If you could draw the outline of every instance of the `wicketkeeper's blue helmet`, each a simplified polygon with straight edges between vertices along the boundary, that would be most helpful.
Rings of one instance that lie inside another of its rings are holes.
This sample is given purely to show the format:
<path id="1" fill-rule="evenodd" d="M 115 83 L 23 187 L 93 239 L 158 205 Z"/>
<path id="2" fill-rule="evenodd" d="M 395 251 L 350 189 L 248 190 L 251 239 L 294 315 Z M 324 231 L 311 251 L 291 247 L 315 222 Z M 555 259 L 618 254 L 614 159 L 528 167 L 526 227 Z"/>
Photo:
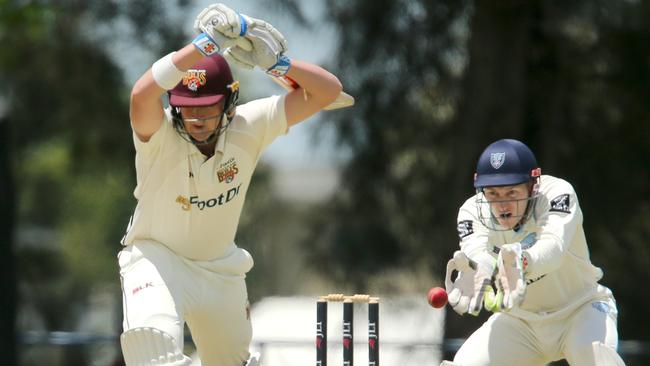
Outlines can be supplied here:
<path id="1" fill-rule="evenodd" d="M 481 189 L 487 187 L 516 185 L 537 179 L 541 174 L 541 170 L 537 164 L 537 160 L 530 148 L 520 141 L 512 139 L 503 139 L 490 144 L 483 152 L 479 158 L 474 179 L 474 188 Z"/>

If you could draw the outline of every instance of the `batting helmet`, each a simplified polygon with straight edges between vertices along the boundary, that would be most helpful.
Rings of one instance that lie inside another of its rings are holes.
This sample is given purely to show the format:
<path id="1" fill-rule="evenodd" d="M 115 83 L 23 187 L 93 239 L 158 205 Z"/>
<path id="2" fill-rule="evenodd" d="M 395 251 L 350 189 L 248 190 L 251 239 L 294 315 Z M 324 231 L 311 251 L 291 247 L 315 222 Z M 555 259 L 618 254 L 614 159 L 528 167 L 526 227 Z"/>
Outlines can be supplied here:
<path id="1" fill-rule="evenodd" d="M 222 55 L 216 54 L 205 57 L 195 64 L 186 72 L 183 78 L 173 89 L 169 91 L 169 102 L 172 107 L 191 107 L 212 106 L 224 99 L 228 100 L 233 93 L 233 84 L 235 83 L 229 65 Z"/>
<path id="2" fill-rule="evenodd" d="M 216 53 L 202 59 L 187 70 L 182 80 L 172 89 L 168 93 L 174 127 L 185 139 L 196 144 L 207 144 L 215 141 L 219 135 L 227 126 L 234 116 L 239 94 L 239 82 L 234 80 L 230 67 L 224 57 Z M 183 122 L 180 107 L 202 107 L 214 105 L 224 100 L 224 115 L 227 120 L 220 125 L 208 139 L 202 142 L 195 141 L 186 131 Z"/>
<path id="3" fill-rule="evenodd" d="M 541 170 L 538 166 L 536 158 L 530 148 L 520 141 L 512 139 L 503 139 L 490 144 L 483 152 L 478 161 L 474 181 L 474 188 L 481 189 L 487 187 L 515 185 L 537 179 L 541 174 Z"/>

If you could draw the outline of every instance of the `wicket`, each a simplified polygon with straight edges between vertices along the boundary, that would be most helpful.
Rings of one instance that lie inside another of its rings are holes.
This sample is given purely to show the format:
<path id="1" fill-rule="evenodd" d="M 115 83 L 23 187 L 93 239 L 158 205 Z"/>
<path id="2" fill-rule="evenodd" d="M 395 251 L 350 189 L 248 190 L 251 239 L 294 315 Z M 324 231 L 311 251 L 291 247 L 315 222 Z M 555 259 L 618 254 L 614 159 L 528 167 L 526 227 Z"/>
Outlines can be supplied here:
<path id="1" fill-rule="evenodd" d="M 343 366 L 353 366 L 353 362 L 354 356 L 353 351 L 354 343 L 353 320 L 353 306 L 354 302 L 368 303 L 368 352 L 369 366 L 379 366 L 379 298 L 368 295 L 356 294 L 351 296 L 340 294 L 329 294 L 318 298 L 317 305 L 316 336 L 316 366 L 327 366 L 327 312 L 328 302 L 343 302 Z"/>

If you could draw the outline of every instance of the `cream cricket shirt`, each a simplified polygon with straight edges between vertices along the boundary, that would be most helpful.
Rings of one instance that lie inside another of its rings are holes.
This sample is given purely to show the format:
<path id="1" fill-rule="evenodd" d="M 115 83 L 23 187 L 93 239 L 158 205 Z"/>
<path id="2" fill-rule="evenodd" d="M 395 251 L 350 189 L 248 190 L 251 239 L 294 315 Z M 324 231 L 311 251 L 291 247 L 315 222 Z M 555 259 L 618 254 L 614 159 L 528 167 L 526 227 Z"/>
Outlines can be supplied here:
<path id="1" fill-rule="evenodd" d="M 540 195 L 536 203 L 533 217 L 522 227 L 517 230 L 499 231 L 490 230 L 483 225 L 478 218 L 478 208 L 475 196 L 467 200 L 459 210 L 458 221 L 458 228 L 461 250 L 471 258 L 486 252 L 496 258 L 499 248 L 504 244 L 520 242 L 529 255 L 529 260 L 525 275 L 527 283 L 526 295 L 521 306 L 510 311 L 512 315 L 531 320 L 541 320 L 550 316 L 564 314 L 592 299 L 611 296 L 609 290 L 597 284 L 602 276 L 602 271 L 591 263 L 582 223 L 583 219 L 576 194 L 572 186 L 564 180 L 543 174 L 540 185 Z M 490 217 L 486 204 L 482 216 Z"/>
<path id="2" fill-rule="evenodd" d="M 287 125 L 284 108 L 284 96 L 275 96 L 253 101 L 237 107 L 236 115 L 226 130 L 218 139 L 213 156 L 208 159 L 191 143 L 183 139 L 173 127 L 168 109 L 161 128 L 144 144 L 135 135 L 137 185 L 134 194 L 138 202 L 122 244 L 127 245 L 143 241 L 154 241 L 164 245 L 179 255 L 192 260 L 218 263 L 222 258 L 229 271 L 245 273 L 252 267 L 252 260 L 247 252 L 237 247 L 234 242 L 239 219 L 253 172 L 262 152 L 277 136 L 286 133 Z"/>

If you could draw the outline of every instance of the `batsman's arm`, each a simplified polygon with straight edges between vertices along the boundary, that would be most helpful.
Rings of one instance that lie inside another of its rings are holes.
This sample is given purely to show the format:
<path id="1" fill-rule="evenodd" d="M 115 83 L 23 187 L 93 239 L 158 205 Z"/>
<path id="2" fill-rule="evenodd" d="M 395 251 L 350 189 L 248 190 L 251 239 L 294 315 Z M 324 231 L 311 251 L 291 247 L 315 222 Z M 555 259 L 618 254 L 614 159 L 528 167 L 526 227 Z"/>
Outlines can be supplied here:
<path id="1" fill-rule="evenodd" d="M 285 110 L 288 127 L 306 119 L 329 105 L 336 100 L 342 90 L 342 86 L 337 77 L 326 70 L 316 65 L 306 62 L 298 60 L 292 60 L 290 68 L 286 75 L 295 81 L 300 87 L 288 93 L 285 100 Z"/>
<path id="2" fill-rule="evenodd" d="M 160 59 L 137 80 L 132 89 L 130 97 L 130 117 L 132 128 L 140 140 L 146 142 L 160 127 L 164 118 L 164 112 L 161 97 L 167 90 L 172 88 L 182 77 L 182 73 L 203 57 L 193 44 L 189 44 L 179 50 Z M 157 75 L 153 76 L 155 68 Z M 160 85 L 166 83 L 166 88 Z"/>

